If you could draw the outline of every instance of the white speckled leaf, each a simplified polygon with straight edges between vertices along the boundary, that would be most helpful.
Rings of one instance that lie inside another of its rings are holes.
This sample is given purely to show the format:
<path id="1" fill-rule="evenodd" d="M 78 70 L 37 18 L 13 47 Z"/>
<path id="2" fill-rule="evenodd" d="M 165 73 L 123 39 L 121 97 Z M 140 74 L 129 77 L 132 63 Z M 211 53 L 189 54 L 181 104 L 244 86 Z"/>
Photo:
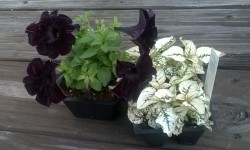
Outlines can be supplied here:
<path id="1" fill-rule="evenodd" d="M 138 56 L 139 58 L 140 54 L 139 51 L 139 47 L 137 46 L 133 46 L 135 47 L 131 47 L 130 49 L 125 50 L 129 55 L 134 56 Z"/>
<path id="2" fill-rule="evenodd" d="M 157 40 L 155 44 L 155 48 L 159 49 L 163 47 L 163 46 L 167 44 L 173 40 L 173 36 L 169 37 L 162 38 Z"/>
<path id="3" fill-rule="evenodd" d="M 210 58 L 211 51 L 213 49 L 217 55 L 219 57 L 221 57 L 225 55 L 225 53 L 215 50 L 213 48 L 207 47 L 199 47 L 197 50 L 196 54 L 199 58 L 201 60 L 205 63 L 208 63 Z"/>
<path id="4" fill-rule="evenodd" d="M 170 79 L 169 83 L 173 85 L 179 83 L 179 82 L 181 78 L 177 76 L 174 76 Z"/>
<path id="5" fill-rule="evenodd" d="M 204 70 L 203 65 L 198 63 L 194 63 L 192 66 L 194 71 L 194 73 L 199 74 L 205 74 Z"/>
<path id="6" fill-rule="evenodd" d="M 129 107 L 128 110 L 128 118 L 131 122 L 135 124 L 139 124 L 143 122 L 143 112 L 137 109 L 135 108 L 137 107 Z"/>
<path id="7" fill-rule="evenodd" d="M 176 90 L 176 86 L 171 86 L 169 89 L 171 93 L 173 93 L 175 96 L 177 91 Z"/>
<path id="8" fill-rule="evenodd" d="M 196 98 L 194 99 L 190 102 L 190 105 L 200 114 L 204 114 L 205 112 L 205 106 L 203 102 L 203 101 Z"/>
<path id="9" fill-rule="evenodd" d="M 181 93 L 181 94 L 176 95 L 176 99 L 179 100 L 186 100 L 185 95 Z"/>
<path id="10" fill-rule="evenodd" d="M 180 118 L 184 118 L 186 115 L 188 111 L 188 107 L 183 106 L 181 107 L 182 106 L 174 108 L 175 112 L 177 113 Z"/>
<path id="11" fill-rule="evenodd" d="M 204 62 L 204 63 L 208 63 L 210 58 L 211 50 L 213 48 L 207 47 L 200 47 L 198 48 L 196 53 L 200 60 Z"/>
<path id="12" fill-rule="evenodd" d="M 160 99 L 161 99 L 166 102 L 170 102 L 171 101 L 170 97 L 171 99 L 174 95 L 168 90 L 170 89 L 159 89 L 155 92 L 155 96 Z"/>
<path id="13" fill-rule="evenodd" d="M 155 121 L 155 118 L 150 118 L 148 121 L 148 125 L 153 128 L 158 129 L 156 128 L 160 128 L 160 124 L 159 126 Z"/>
<path id="14" fill-rule="evenodd" d="M 151 104 L 156 102 L 156 99 L 154 98 L 153 97 L 156 91 L 156 89 L 152 87 L 146 87 L 140 94 L 137 101 L 137 109 L 142 109 L 150 105 Z"/>
<path id="15" fill-rule="evenodd" d="M 187 57 L 194 56 L 196 53 L 196 47 L 192 41 L 188 40 L 182 40 L 182 38 L 180 38 L 181 41 L 185 48 L 185 54 Z"/>
<path id="16" fill-rule="evenodd" d="M 171 47 L 167 50 L 162 53 L 162 56 L 169 58 L 171 58 L 177 61 L 183 62 L 184 61 L 185 61 L 186 58 L 185 58 L 183 49 L 181 47 L 177 46 L 173 46 Z"/>
<path id="17" fill-rule="evenodd" d="M 160 125 L 161 125 L 162 128 L 164 133 L 166 133 L 170 138 L 172 135 L 172 134 L 175 130 L 177 122 L 178 117 L 175 113 L 173 109 L 174 108 L 166 108 L 164 111 L 160 112 L 159 116 L 157 117 L 155 122 Z"/>
<path id="18" fill-rule="evenodd" d="M 156 76 L 155 80 L 156 78 L 156 80 L 159 84 L 163 84 L 166 80 L 165 72 L 164 72 L 163 68 L 159 67 L 157 67 L 156 69 L 157 71 Z"/>
<path id="19" fill-rule="evenodd" d="M 188 80 L 184 81 L 179 84 L 179 91 L 184 94 L 186 94 L 190 92 L 193 92 L 198 91 L 199 93 L 199 86 L 196 81 Z"/>

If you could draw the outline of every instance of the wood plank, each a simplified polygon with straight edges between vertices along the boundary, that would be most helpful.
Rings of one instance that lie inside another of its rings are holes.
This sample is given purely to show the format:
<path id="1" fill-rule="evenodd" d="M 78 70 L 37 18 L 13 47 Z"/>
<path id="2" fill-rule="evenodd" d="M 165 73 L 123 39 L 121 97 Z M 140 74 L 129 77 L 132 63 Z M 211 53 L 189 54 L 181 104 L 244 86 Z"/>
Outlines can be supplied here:
<path id="1" fill-rule="evenodd" d="M 4 97 L 0 96 L 0 109 L 1 113 L 0 118 L 0 130 L 4 131 L 17 132 L 27 133 L 35 135 L 40 135 L 56 137 L 65 137 L 68 139 L 78 139 L 85 143 L 84 141 L 94 141 L 102 143 L 112 143 L 115 145 L 129 145 L 134 148 L 143 147 L 147 146 L 141 138 L 136 136 L 132 134 L 132 129 L 125 116 L 124 117 L 112 122 L 108 122 L 95 120 L 84 119 L 74 118 L 70 113 L 64 106 L 56 105 L 49 108 L 45 108 L 36 103 L 32 102 L 28 102 L 20 99 L 11 98 L 11 99 Z M 235 134 L 224 132 L 220 130 L 215 128 L 213 132 L 206 131 L 196 146 L 188 146 L 180 145 L 172 140 L 166 138 L 167 142 L 164 146 L 164 148 L 175 149 L 186 149 L 190 150 L 209 149 L 223 149 L 230 147 L 233 149 L 246 149 L 249 145 L 250 139 L 249 132 L 242 133 L 236 135 L 241 139 L 234 139 Z M 68 143 L 61 144 L 68 146 Z"/>
<path id="2" fill-rule="evenodd" d="M 156 23 L 159 30 L 159 38 L 166 36 L 174 35 L 178 37 L 182 36 L 192 40 L 199 46 L 211 46 L 227 53 L 245 53 L 249 52 L 250 40 L 250 15 L 249 17 L 250 9 L 186 9 L 184 10 L 155 10 L 157 15 L 156 18 Z M 40 57 L 34 47 L 31 47 L 27 42 L 27 36 L 24 31 L 28 24 L 37 20 L 38 20 L 41 13 L 40 11 L 2 11 L 0 14 L 0 60 L 29 60 L 35 57 Z M 138 10 L 96 10 L 94 15 L 91 20 L 96 17 L 105 19 L 108 22 L 110 22 L 114 14 L 118 16 L 125 26 L 134 25 L 138 19 Z M 83 13 L 82 11 L 63 11 L 61 12 L 73 17 Z M 129 42 L 129 37 L 125 36 L 124 39 L 124 43 L 123 48 L 133 46 L 131 42 Z"/>
<path id="3" fill-rule="evenodd" d="M 235 1 L 221 0 L 220 1 L 214 0 L 205 1 L 195 0 L 190 1 L 176 0 L 158 0 L 154 1 L 148 0 L 136 0 L 138 1 L 129 0 L 123 1 L 125 0 L 76 0 L 72 1 L 62 0 L 0 0 L 0 10 L 8 10 L 12 9 L 23 10 L 32 10 L 37 9 L 35 10 L 48 9 L 65 9 L 69 10 L 76 9 L 80 10 L 85 9 L 135 9 L 143 7 L 158 8 L 166 9 L 177 8 L 199 8 L 203 7 L 205 8 L 210 7 L 221 8 L 225 7 L 226 8 L 230 8 L 234 7 L 241 8 L 249 8 L 250 1 L 246 0 L 239 0 Z"/>
<path id="4" fill-rule="evenodd" d="M 119 145 L 129 145 L 137 147 L 146 146 L 142 139 L 135 137 L 132 132 L 131 125 L 125 115 L 113 122 L 109 122 L 94 120 L 74 118 L 67 108 L 63 104 L 53 105 L 49 108 L 40 105 L 33 99 L 24 94 L 24 89 L 22 86 L 21 79 L 25 74 L 25 70 L 27 63 L 23 62 L 0 62 L 1 69 L 0 70 L 0 130 L 3 131 L 18 132 L 48 136 L 64 137 L 83 140 L 95 141 L 103 143 L 115 143 Z M 245 149 L 249 148 L 250 136 L 249 126 L 250 124 L 248 116 L 232 123 L 232 120 L 239 119 L 238 115 L 242 112 L 246 112 L 245 106 L 250 106 L 249 95 L 250 97 L 250 83 L 249 78 L 250 72 L 244 71 L 218 70 L 215 87 L 213 95 L 212 104 L 212 108 L 219 108 L 220 112 L 214 110 L 214 113 L 216 124 L 213 132 L 206 132 L 197 145 L 192 147 L 179 145 L 170 139 L 164 147 L 166 148 L 181 149 L 188 149 L 192 150 L 197 149 L 224 149 L 228 148 L 235 149 Z M 7 85 L 10 90 L 3 89 Z M 230 107 L 233 101 L 234 107 Z M 12 85 L 12 82 L 16 82 L 17 84 Z M 235 137 L 239 137 L 239 139 L 234 139 Z M 5 84 L 1 84 L 4 80 Z"/>
<path id="5" fill-rule="evenodd" d="M 242 54 L 229 54 L 221 58 L 220 57 L 219 67 L 220 69 L 224 69 L 239 70 L 246 70 L 250 71 L 250 55 L 249 53 L 246 53 Z"/>
<path id="6" fill-rule="evenodd" d="M 117 148 L 128 149 L 132 149 L 136 150 L 143 149 L 149 149 L 151 148 L 141 146 L 121 144 L 104 142 L 96 141 L 91 141 L 87 139 L 72 138 L 62 137 L 50 136 L 38 134 L 24 133 L 18 132 L 0 131 L 0 141 L 1 149 L 4 150 L 85 150 L 89 149 L 93 150 L 104 149 L 116 150 Z"/>

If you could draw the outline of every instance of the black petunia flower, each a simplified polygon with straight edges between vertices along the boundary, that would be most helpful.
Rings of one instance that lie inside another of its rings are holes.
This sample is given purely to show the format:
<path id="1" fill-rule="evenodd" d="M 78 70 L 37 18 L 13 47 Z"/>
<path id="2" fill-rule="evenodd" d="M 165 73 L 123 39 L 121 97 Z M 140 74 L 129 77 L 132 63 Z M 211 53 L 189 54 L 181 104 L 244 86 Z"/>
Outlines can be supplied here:
<path id="1" fill-rule="evenodd" d="M 37 95 L 36 98 L 37 102 L 38 102 L 43 105 L 48 106 L 50 106 L 52 102 L 53 103 L 58 103 L 62 101 L 65 97 L 64 95 L 56 83 L 56 76 L 55 69 L 57 65 L 57 64 L 49 60 L 44 63 L 43 62 L 40 58 L 34 58 L 30 63 L 27 68 L 27 70 L 28 76 L 24 77 L 23 80 L 24 85 L 28 93 L 33 96 L 33 95 Z"/>
<path id="2" fill-rule="evenodd" d="M 145 51 L 148 53 L 149 53 L 149 51 L 154 45 L 157 38 L 157 29 L 155 26 L 155 15 L 153 11 L 152 10 L 148 10 L 140 9 L 140 12 L 139 21 L 137 25 L 129 27 L 117 27 L 116 30 L 123 32 L 131 36 L 132 38 L 131 40 L 137 45 L 141 47 L 140 50 L 141 54 L 143 49 Z"/>
<path id="3" fill-rule="evenodd" d="M 32 46 L 36 46 L 36 48 L 39 54 L 42 55 L 48 56 L 49 58 L 54 59 L 60 55 L 66 55 L 70 51 L 72 46 L 75 42 L 75 37 L 71 34 L 78 26 L 79 25 L 74 25 L 72 24 L 72 20 L 67 16 L 62 14 L 58 14 L 58 13 L 57 9 L 49 14 L 49 12 L 48 11 L 44 11 L 41 16 L 40 21 L 37 23 L 32 23 L 27 27 L 25 32 L 28 34 L 29 44 Z"/>
<path id="4" fill-rule="evenodd" d="M 112 91 L 115 95 L 126 100 L 136 100 L 143 89 L 148 83 L 148 82 L 152 80 L 152 74 L 153 76 L 156 72 L 155 68 L 153 68 L 152 61 L 148 53 L 144 52 L 143 52 L 138 59 L 137 63 L 135 64 L 128 62 L 117 61 L 116 72 L 117 76 L 122 79 L 119 81 Z"/>

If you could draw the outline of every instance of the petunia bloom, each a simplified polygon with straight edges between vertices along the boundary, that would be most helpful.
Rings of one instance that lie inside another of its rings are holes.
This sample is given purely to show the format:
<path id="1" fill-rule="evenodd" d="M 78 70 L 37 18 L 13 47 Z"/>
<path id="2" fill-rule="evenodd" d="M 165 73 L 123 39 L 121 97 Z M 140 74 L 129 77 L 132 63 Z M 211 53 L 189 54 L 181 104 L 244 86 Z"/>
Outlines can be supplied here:
<path id="1" fill-rule="evenodd" d="M 156 72 L 155 68 L 153 68 L 152 61 L 148 53 L 144 52 L 140 56 L 135 64 L 129 62 L 117 61 L 116 72 L 117 76 L 122 79 L 119 81 L 112 91 L 115 95 L 126 100 L 137 100 L 138 97 L 143 88 L 147 85 L 150 80 L 151 82 L 152 77 Z"/>
<path id="2" fill-rule="evenodd" d="M 68 54 L 71 49 L 72 45 L 75 44 L 75 38 L 72 34 L 72 33 L 78 26 L 79 25 L 74 25 L 72 24 L 72 20 L 67 16 L 62 14 L 58 14 L 58 13 L 57 9 L 49 14 L 49 12 L 48 11 L 44 11 L 41 16 L 40 21 L 37 23 L 32 23 L 27 27 L 25 31 L 28 35 L 29 44 L 32 46 L 36 46 L 37 52 L 41 55 L 47 56 L 52 59 L 54 59 L 60 55 L 64 55 Z"/>
<path id="3" fill-rule="evenodd" d="M 148 53 L 149 51 L 154 45 L 157 38 L 157 27 L 155 27 L 155 15 L 153 11 L 152 10 L 148 10 L 140 9 L 140 12 L 139 21 L 137 25 L 129 27 L 117 27 L 116 30 L 123 32 L 131 36 L 132 38 L 131 40 L 137 45 L 141 47 L 140 50 L 141 54 L 143 49 L 145 51 Z"/>
<path id="4" fill-rule="evenodd" d="M 44 63 L 43 62 L 40 58 L 34 58 L 29 64 L 27 68 L 27 70 L 28 76 L 24 77 L 23 80 L 24 85 L 27 91 L 31 96 L 36 95 L 36 99 L 38 103 L 43 104 L 41 105 L 50 106 L 52 102 L 53 103 L 58 103 L 62 101 L 65 97 L 65 96 L 60 89 L 56 83 L 56 76 L 55 69 L 57 65 L 57 64 L 50 60 L 49 60 Z"/>

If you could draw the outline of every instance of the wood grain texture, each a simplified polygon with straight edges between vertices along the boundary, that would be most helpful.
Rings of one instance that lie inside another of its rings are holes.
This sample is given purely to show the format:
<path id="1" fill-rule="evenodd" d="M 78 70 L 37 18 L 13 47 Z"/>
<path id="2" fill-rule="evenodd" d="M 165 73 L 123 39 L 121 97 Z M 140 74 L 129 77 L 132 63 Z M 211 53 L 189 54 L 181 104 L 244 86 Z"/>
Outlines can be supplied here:
<path id="1" fill-rule="evenodd" d="M 237 0 L 233 1 L 223 0 L 184 0 L 186 1 L 180 0 L 138 0 L 137 1 L 133 0 L 79 0 L 69 1 L 65 0 L 0 0 L 0 10 L 7 10 L 11 9 L 20 10 L 26 10 L 57 9 L 65 9 L 69 10 L 84 9 L 135 9 L 143 7 L 158 8 L 164 9 L 179 8 L 201 8 L 199 7 L 207 8 L 214 7 L 221 8 L 225 7 L 226 8 L 236 7 L 241 8 L 249 8 L 250 1 L 246 0 Z"/>
<path id="2" fill-rule="evenodd" d="M 155 10 L 156 16 L 156 22 L 159 32 L 159 38 L 174 35 L 178 37 L 182 36 L 183 37 L 194 41 L 195 44 L 199 46 L 210 46 L 227 53 L 245 53 L 249 52 L 250 42 L 250 9 L 186 9 L 184 10 Z M 40 57 L 35 48 L 27 44 L 27 36 L 24 32 L 27 25 L 39 19 L 41 11 L 2 11 L 0 14 L 0 60 L 29 60 L 35 57 Z M 109 22 L 112 20 L 114 14 L 118 16 L 125 26 L 136 25 L 138 18 L 138 10 L 96 10 L 94 15 L 91 19 L 93 23 L 94 18 L 102 18 Z M 83 13 L 83 11 L 63 11 L 61 12 L 73 18 Z M 128 40 L 131 38 L 124 36 L 123 49 L 134 45 Z"/>
<path id="3" fill-rule="evenodd" d="M 221 58 L 220 57 L 219 68 L 223 69 L 240 70 L 246 70 L 250 71 L 250 54 L 248 53 L 244 53 L 240 54 L 229 54 Z"/>
<path id="4" fill-rule="evenodd" d="M 0 131 L 0 140 L 1 150 L 90 150 L 88 149 L 95 150 L 109 150 L 126 149 L 132 149 L 136 150 L 143 149 L 149 149 L 151 148 L 140 146 L 134 146 L 122 144 L 103 142 L 96 141 L 92 141 L 87 139 L 85 140 L 77 138 L 60 137 L 37 134 L 27 133 L 18 132 Z"/>
<path id="5" fill-rule="evenodd" d="M 16 145 L 27 146 L 35 146 L 39 147 L 39 143 L 30 143 L 28 136 L 44 143 L 48 143 L 49 146 L 53 140 L 60 145 L 60 141 L 62 138 L 62 145 L 72 147 L 72 141 L 83 141 L 82 145 L 76 144 L 76 147 L 87 146 L 90 146 L 87 144 L 96 142 L 103 144 L 107 147 L 111 146 L 120 147 L 127 145 L 124 147 L 139 149 L 147 146 L 142 139 L 133 135 L 131 125 L 125 115 L 112 122 L 75 118 L 63 104 L 53 105 L 49 108 L 39 105 L 34 99 L 34 97 L 28 97 L 22 85 L 22 78 L 25 74 L 26 62 L 14 62 L 0 61 L 0 66 L 2 66 L 0 70 L 0 83 L 7 83 L 5 84 L 0 84 L 0 131 L 15 132 L 11 138 L 16 142 Z M 219 108 L 220 112 L 214 110 L 214 115 L 216 119 L 216 124 L 213 132 L 207 131 L 202 137 L 197 145 L 192 147 L 180 145 L 172 140 L 168 140 L 168 143 L 162 148 L 177 149 L 182 149 L 197 150 L 205 148 L 208 149 L 248 149 L 250 140 L 249 122 L 247 117 L 243 118 L 244 121 L 242 121 L 232 123 L 232 119 L 239 116 L 240 113 L 246 110 L 243 106 L 249 106 L 250 104 L 249 98 L 250 94 L 249 79 L 250 72 L 244 71 L 218 70 L 215 87 L 212 100 L 212 108 Z M 232 100 L 234 100 L 234 107 L 223 107 L 231 104 Z M 64 138 L 69 139 L 69 142 L 64 142 Z M 7 84 L 9 91 L 4 88 Z M 21 135 L 15 133 L 19 132 L 23 133 Z M 2 142 L 8 145 L 8 141 Z M 16 141 L 15 138 L 21 139 Z M 4 133 L 0 133 L 0 137 Z M 10 84 L 14 82 L 17 84 Z"/>
<path id="6" fill-rule="evenodd" d="M 250 45 L 250 0 L 236 0 L 232 1 L 224 0 L 141 0 L 134 1 L 130 0 L 74 0 L 70 1 L 64 0 L 0 0 L 0 150 L 40 150 L 44 149 L 53 150 L 110 149 L 156 149 L 148 147 L 145 143 L 142 138 L 135 136 L 132 132 L 131 125 L 125 114 L 113 122 L 75 118 L 63 104 L 53 105 L 49 108 L 40 105 L 35 101 L 35 97 L 29 96 L 23 86 L 22 79 L 26 74 L 27 61 L 29 61 L 35 57 L 47 58 L 38 55 L 35 48 L 27 44 L 27 36 L 24 32 L 25 28 L 31 23 L 38 20 L 42 10 L 50 10 L 59 9 L 59 11 L 73 18 L 87 10 L 94 10 L 95 14 L 91 19 L 92 23 L 95 18 L 105 19 L 109 23 L 114 15 L 118 16 L 123 23 L 124 27 L 136 24 L 138 19 L 138 8 L 151 8 L 155 10 L 156 16 L 156 23 L 159 33 L 159 38 L 174 35 L 178 37 L 182 36 L 187 39 L 193 40 L 197 46 L 209 46 L 227 53 L 225 57 L 221 58 L 219 68 L 234 70 L 219 70 L 217 74 L 212 100 L 212 108 L 215 125 L 212 132 L 206 131 L 199 141 L 196 146 L 188 146 L 180 145 L 171 139 L 167 139 L 167 143 L 163 147 L 157 149 L 213 150 L 248 150 L 250 147 L 250 88 L 249 71 L 241 71 L 244 70 L 250 70 L 250 53 L 249 49 Z M 129 36 L 124 36 L 123 49 L 133 46 L 129 40 Z"/>
<path id="7" fill-rule="evenodd" d="M 50 108 L 46 108 L 34 102 L 29 102 L 21 99 L 4 97 L 0 96 L 0 109 L 1 113 L 0 118 L 0 130 L 2 131 L 26 133 L 26 135 L 15 141 L 15 138 L 11 139 L 15 145 L 22 145 L 27 147 L 31 146 L 39 146 L 39 142 L 44 143 L 50 143 L 54 138 L 55 142 L 54 145 L 62 143 L 65 147 L 72 146 L 71 141 L 82 141 L 82 146 L 86 146 L 87 144 L 96 142 L 97 145 L 106 143 L 108 145 L 116 147 L 123 145 L 128 145 L 126 147 L 136 148 L 140 149 L 147 146 L 141 138 L 133 135 L 131 127 L 125 116 L 123 118 L 119 118 L 113 122 L 109 122 L 94 120 L 74 118 L 69 111 L 64 105 L 55 105 Z M 236 135 L 240 138 L 235 139 L 235 134 L 225 132 L 215 128 L 213 132 L 206 131 L 196 146 L 187 146 L 181 145 L 170 139 L 166 139 L 167 141 L 163 148 L 172 149 L 185 149 L 190 150 L 211 149 L 211 150 L 228 149 L 227 148 L 243 150 L 248 148 L 250 140 L 250 132 L 241 133 Z M 28 135 L 36 142 L 29 141 Z M 61 138 L 66 138 L 66 140 L 60 141 L 56 141 Z M 7 140 L 2 143 L 8 144 Z M 46 136 L 43 138 L 38 135 Z M 40 145 L 40 149 L 44 147 Z M 98 146 L 95 147 L 99 149 Z"/>

